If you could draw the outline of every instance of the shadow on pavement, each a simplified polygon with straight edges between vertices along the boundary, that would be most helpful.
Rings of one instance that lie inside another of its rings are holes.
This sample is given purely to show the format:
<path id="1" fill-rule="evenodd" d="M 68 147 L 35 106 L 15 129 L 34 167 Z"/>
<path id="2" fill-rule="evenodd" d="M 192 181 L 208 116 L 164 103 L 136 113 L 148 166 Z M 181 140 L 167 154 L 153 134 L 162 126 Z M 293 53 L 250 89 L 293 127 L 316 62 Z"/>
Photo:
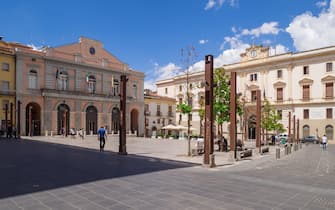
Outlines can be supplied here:
<path id="1" fill-rule="evenodd" d="M 46 190 L 100 180 L 153 172 L 163 170 L 173 169 L 194 166 L 195 164 L 174 161 L 170 161 L 133 155 L 121 156 L 111 152 L 100 152 L 96 150 L 43 142 L 28 140 L 6 140 L 0 138 L 0 199 L 3 198 Z"/>

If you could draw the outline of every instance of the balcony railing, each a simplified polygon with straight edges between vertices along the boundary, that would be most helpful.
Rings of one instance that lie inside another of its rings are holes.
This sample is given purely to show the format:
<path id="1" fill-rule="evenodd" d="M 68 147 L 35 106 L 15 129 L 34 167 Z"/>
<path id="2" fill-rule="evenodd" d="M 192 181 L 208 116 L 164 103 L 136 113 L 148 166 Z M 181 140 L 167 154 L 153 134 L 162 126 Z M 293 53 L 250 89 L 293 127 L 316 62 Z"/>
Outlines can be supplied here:
<path id="1" fill-rule="evenodd" d="M 0 95 L 11 96 L 15 96 L 16 91 L 14 90 L 0 90 Z"/>

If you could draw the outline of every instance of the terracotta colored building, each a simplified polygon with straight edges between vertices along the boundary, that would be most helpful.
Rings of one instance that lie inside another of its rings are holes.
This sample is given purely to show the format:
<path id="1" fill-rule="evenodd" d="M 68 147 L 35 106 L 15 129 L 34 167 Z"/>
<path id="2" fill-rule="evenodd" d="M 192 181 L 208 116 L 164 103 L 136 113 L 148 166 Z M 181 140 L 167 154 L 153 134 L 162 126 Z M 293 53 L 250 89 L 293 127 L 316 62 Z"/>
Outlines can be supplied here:
<path id="1" fill-rule="evenodd" d="M 143 89 L 144 73 L 130 69 L 127 64 L 122 62 L 103 48 L 103 44 L 99 41 L 90 39 L 84 37 L 80 37 L 79 43 L 75 43 L 53 48 L 45 48 L 41 51 L 22 49 L 16 50 L 16 64 L 17 76 L 16 81 L 17 93 L 17 100 L 22 102 L 21 115 L 21 135 L 30 135 L 60 134 L 66 130 L 68 132 L 71 127 L 76 129 L 83 128 L 87 134 L 95 134 L 100 126 L 105 126 L 109 132 L 118 132 L 119 128 L 120 116 L 119 104 L 120 102 L 120 76 L 123 74 L 127 75 L 128 80 L 127 85 L 127 109 L 126 111 L 127 131 L 140 136 L 144 136 L 144 104 Z"/>

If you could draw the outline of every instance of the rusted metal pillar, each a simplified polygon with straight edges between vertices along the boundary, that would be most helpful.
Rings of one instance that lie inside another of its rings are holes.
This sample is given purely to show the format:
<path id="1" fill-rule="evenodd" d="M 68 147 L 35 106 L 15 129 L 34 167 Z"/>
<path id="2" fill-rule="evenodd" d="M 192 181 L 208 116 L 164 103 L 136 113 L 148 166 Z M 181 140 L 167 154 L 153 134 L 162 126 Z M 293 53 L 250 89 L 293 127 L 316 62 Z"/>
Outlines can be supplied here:
<path id="1" fill-rule="evenodd" d="M 256 92 L 256 147 L 260 148 L 259 149 L 259 153 L 261 153 L 261 92 L 262 91 L 258 90 Z"/>
<path id="2" fill-rule="evenodd" d="M 20 138 L 21 130 L 21 125 L 20 127 L 21 123 L 21 101 L 18 101 L 17 104 L 17 113 L 18 111 L 17 116 L 17 123 L 16 121 L 17 129 L 17 137 Z"/>
<path id="3" fill-rule="evenodd" d="M 121 116 L 120 123 L 119 145 L 119 153 L 117 154 L 123 155 L 127 155 L 126 146 L 126 88 L 127 80 L 128 80 L 126 75 L 121 75 L 121 79 L 120 77 L 121 82 L 120 101 L 120 112 Z"/>
<path id="4" fill-rule="evenodd" d="M 11 101 L 10 106 L 10 124 L 12 128 L 13 131 L 14 122 L 13 124 L 13 104 Z"/>
<path id="5" fill-rule="evenodd" d="M 293 137 L 292 142 L 296 142 L 296 117 L 297 116 L 293 115 Z"/>
<path id="6" fill-rule="evenodd" d="M 7 138 L 8 134 L 8 104 L 5 104 L 5 124 L 6 132 L 5 130 L 6 136 Z"/>
<path id="7" fill-rule="evenodd" d="M 230 124 L 230 151 L 234 151 L 234 156 L 235 160 L 237 158 L 236 143 L 236 120 L 236 72 L 231 72 L 230 83 Z"/>
<path id="8" fill-rule="evenodd" d="M 288 119 L 288 133 L 289 141 L 292 142 L 291 129 L 291 112 L 289 112 Z"/>
<path id="9" fill-rule="evenodd" d="M 64 106 L 63 120 L 64 118 L 64 136 L 67 137 L 67 111 L 68 111 Z"/>
<path id="10" fill-rule="evenodd" d="M 213 133 L 213 120 L 214 122 L 213 115 L 213 56 L 211 55 L 206 55 L 205 58 L 205 83 L 206 81 L 205 90 L 205 137 L 204 158 L 204 165 L 209 165 L 210 167 L 214 167 L 213 166 L 210 160 L 210 155 L 214 154 L 213 153 L 214 148 Z"/>
<path id="11" fill-rule="evenodd" d="M 299 119 L 297 119 L 297 137 L 296 141 L 298 144 L 299 140 Z"/>
<path id="12" fill-rule="evenodd" d="M 32 136 L 32 106 L 29 106 L 29 111 L 28 116 L 29 114 L 29 121 L 28 119 L 29 123 L 29 136 Z"/>

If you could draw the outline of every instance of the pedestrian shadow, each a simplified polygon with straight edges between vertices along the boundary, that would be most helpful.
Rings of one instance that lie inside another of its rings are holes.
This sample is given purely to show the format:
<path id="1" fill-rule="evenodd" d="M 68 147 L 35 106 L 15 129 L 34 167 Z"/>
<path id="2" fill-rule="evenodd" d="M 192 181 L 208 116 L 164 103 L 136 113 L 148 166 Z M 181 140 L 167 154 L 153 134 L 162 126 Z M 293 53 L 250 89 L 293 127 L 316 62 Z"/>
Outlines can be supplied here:
<path id="1" fill-rule="evenodd" d="M 28 140 L 8 140 L 0 139 L 0 199 L 13 196 L 31 193 L 95 181 L 135 175 L 155 172 L 165 170 L 182 168 L 195 166 L 195 164 L 136 155 L 131 155 L 123 156 L 111 151 L 99 152 L 98 150 L 58 144 Z"/>

